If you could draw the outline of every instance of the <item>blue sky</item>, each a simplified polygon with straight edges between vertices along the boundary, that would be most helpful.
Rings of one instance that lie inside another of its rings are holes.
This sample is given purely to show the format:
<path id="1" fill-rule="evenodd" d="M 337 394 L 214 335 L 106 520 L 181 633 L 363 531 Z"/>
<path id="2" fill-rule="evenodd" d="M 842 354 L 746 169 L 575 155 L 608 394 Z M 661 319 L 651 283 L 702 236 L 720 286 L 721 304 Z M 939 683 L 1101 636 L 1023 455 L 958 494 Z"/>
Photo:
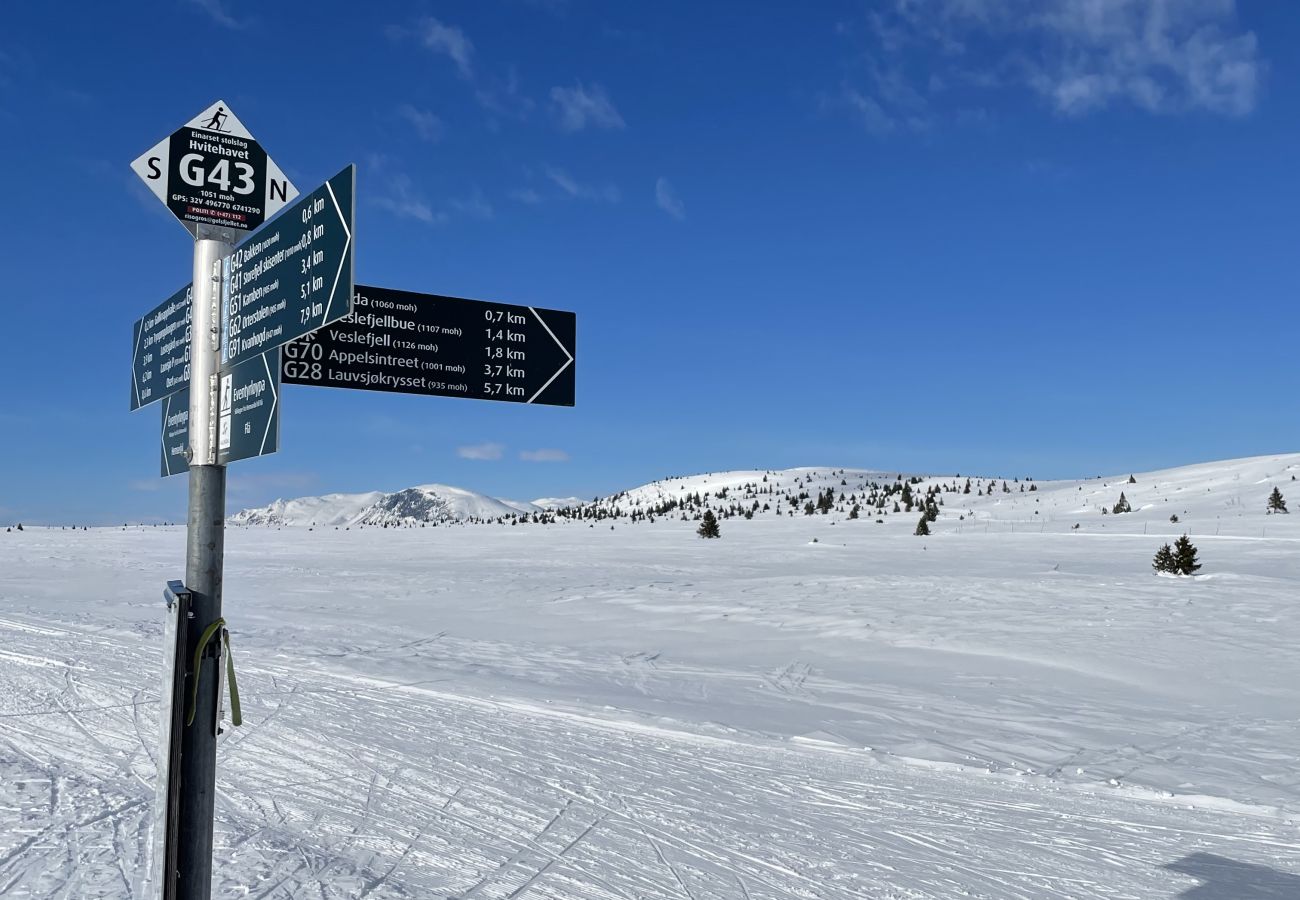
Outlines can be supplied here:
<path id="1" fill-rule="evenodd" d="M 308 493 L 385 489 L 438 481 L 514 498 L 605 493 L 670 474 L 725 468 L 830 465 L 1066 477 L 1298 449 L 1296 239 L 1300 10 L 1264 0 L 882 0 L 878 2 L 617 4 L 590 0 L 271 4 L 234 0 L 157 0 L 134 4 L 11 4 L 0 30 L 0 251 L 8 286 L 0 338 L 0 518 L 70 523 L 180 518 L 186 479 L 158 479 L 158 409 L 127 412 L 131 322 L 190 280 L 189 236 L 128 169 L 131 159 L 221 97 L 305 193 L 352 161 L 358 165 L 356 280 L 363 283 L 577 311 L 578 407 L 569 409 L 286 387 L 280 454 L 231 466 L 230 509 Z"/>

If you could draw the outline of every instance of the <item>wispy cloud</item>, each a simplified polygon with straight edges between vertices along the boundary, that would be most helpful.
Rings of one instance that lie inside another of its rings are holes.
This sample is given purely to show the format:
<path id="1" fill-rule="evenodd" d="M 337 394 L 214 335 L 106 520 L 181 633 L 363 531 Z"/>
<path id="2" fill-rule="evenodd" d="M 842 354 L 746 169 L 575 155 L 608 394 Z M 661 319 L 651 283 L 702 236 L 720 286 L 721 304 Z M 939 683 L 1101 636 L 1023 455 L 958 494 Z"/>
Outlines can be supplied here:
<path id="1" fill-rule="evenodd" d="M 447 220 L 446 212 L 436 212 L 416 190 L 409 175 L 393 169 L 388 157 L 378 154 L 372 154 L 369 159 L 370 167 L 373 175 L 380 185 L 380 189 L 371 193 L 372 203 L 400 218 L 411 218 L 431 224 L 441 224 Z"/>
<path id="2" fill-rule="evenodd" d="M 1125 105 L 1154 114 L 1168 115 L 1198 111 L 1240 117 L 1254 110 L 1267 64 L 1261 57 L 1256 36 L 1237 24 L 1235 0 L 928 0 L 893 0 L 870 11 L 860 23 L 842 23 L 840 32 L 862 38 L 861 74 L 824 105 L 848 109 L 875 135 L 928 128 L 936 117 L 960 119 L 972 92 L 1021 89 L 1039 97 L 1055 114 L 1074 117 Z"/>
<path id="3" fill-rule="evenodd" d="M 443 136 L 445 131 L 443 123 L 437 115 L 430 111 L 418 108 L 408 103 L 403 103 L 397 109 L 397 115 L 411 125 L 421 140 L 432 143 L 439 141 Z"/>
<path id="4" fill-rule="evenodd" d="M 454 63 L 460 76 L 466 79 L 472 78 L 474 47 L 472 42 L 459 27 L 449 25 L 432 16 L 424 16 L 411 27 L 391 26 L 387 29 L 388 36 L 395 41 L 412 37 L 428 50 L 437 55 L 444 56 Z"/>
<path id="5" fill-rule="evenodd" d="M 517 70 L 514 66 L 510 66 L 505 77 L 481 78 L 475 90 L 475 99 L 483 109 L 494 116 L 520 121 L 526 120 L 535 108 L 536 104 L 534 100 L 524 94 L 520 86 Z M 495 120 L 491 120 L 491 124 L 496 125 Z"/>
<path id="6" fill-rule="evenodd" d="M 567 462 L 571 458 L 565 450 L 550 448 L 542 448 L 535 450 L 527 450 L 519 452 L 519 458 L 524 461 L 533 462 Z"/>
<path id="7" fill-rule="evenodd" d="M 475 188 L 470 197 L 452 199 L 449 203 L 452 209 L 469 217 L 482 220 L 487 220 L 493 218 L 494 212 L 493 208 L 479 189 Z"/>
<path id="8" fill-rule="evenodd" d="M 659 208 L 674 218 L 682 221 L 685 217 L 685 210 L 684 205 L 673 187 L 665 177 L 658 177 L 655 186 L 655 200 Z"/>
<path id="9" fill-rule="evenodd" d="M 581 131 L 589 125 L 597 128 L 620 129 L 625 127 L 625 123 L 602 86 L 596 83 L 588 87 L 579 82 L 573 87 L 553 87 L 550 93 L 552 108 L 561 129 L 567 132 Z"/>
<path id="10" fill-rule="evenodd" d="M 505 447 L 501 443 L 486 442 L 473 445 L 464 445 L 457 448 L 457 455 L 461 458 L 471 460 L 489 461 L 502 459 Z"/>
<path id="11" fill-rule="evenodd" d="M 542 203 L 542 196 L 533 188 L 521 188 L 509 192 L 508 196 L 515 201 L 529 205 L 534 205 Z"/>
<path id="12" fill-rule="evenodd" d="M 237 19 L 227 10 L 225 0 L 188 0 L 191 5 L 200 9 L 204 12 L 216 23 L 224 27 L 232 29 L 241 29 L 247 26 L 247 21 Z"/>
<path id="13" fill-rule="evenodd" d="M 547 165 L 544 169 L 545 176 L 569 196 L 581 199 L 613 203 L 617 203 L 621 198 L 621 193 L 616 185 L 609 183 L 602 185 L 587 184 L 577 181 L 565 170 Z"/>

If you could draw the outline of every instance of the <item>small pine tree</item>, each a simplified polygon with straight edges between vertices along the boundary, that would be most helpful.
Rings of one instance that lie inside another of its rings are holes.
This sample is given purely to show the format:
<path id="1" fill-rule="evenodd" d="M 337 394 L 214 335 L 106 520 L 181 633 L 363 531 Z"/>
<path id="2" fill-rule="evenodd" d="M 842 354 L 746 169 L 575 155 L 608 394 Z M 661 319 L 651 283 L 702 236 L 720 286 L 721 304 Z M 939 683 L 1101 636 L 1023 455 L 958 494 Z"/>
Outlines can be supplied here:
<path id="1" fill-rule="evenodd" d="M 1136 484 L 1137 482 L 1135 477 L 1131 474 L 1129 480 L 1128 478 L 1128 483 L 1131 484 Z"/>
<path id="2" fill-rule="evenodd" d="M 1153 569 L 1158 573 L 1175 573 L 1177 570 L 1174 554 L 1169 544 L 1165 543 L 1156 553 L 1153 562 Z"/>
<path id="3" fill-rule="evenodd" d="M 918 536 L 929 536 L 930 534 L 927 517 L 923 515 L 919 520 L 914 534 Z"/>
<path id="4" fill-rule="evenodd" d="M 1118 514 L 1131 512 L 1131 505 L 1122 491 L 1119 500 L 1112 509 L 1113 514 Z"/>
<path id="5" fill-rule="evenodd" d="M 1267 501 L 1267 511 L 1269 514 L 1276 513 L 1288 513 L 1284 498 L 1279 489 L 1275 486 Z"/>
<path id="6" fill-rule="evenodd" d="M 720 538 L 720 530 L 718 522 L 712 510 L 706 510 L 697 532 L 700 537 L 708 539 L 716 538 Z"/>
<path id="7" fill-rule="evenodd" d="M 1173 549 L 1176 573 L 1183 575 L 1192 575 L 1202 567 L 1197 561 L 1197 550 L 1191 542 L 1188 536 L 1184 534 L 1175 543 Z"/>
<path id="8" fill-rule="evenodd" d="M 852 520 L 858 519 L 860 514 L 860 507 L 856 502 L 851 509 L 848 518 Z"/>

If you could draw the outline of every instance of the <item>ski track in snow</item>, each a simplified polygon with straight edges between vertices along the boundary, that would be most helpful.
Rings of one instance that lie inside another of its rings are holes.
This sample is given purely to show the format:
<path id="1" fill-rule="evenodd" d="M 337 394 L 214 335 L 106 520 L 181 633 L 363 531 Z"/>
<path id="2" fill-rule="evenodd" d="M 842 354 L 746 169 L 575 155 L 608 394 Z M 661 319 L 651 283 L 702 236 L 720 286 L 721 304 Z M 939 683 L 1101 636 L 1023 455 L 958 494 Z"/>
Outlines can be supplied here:
<path id="1" fill-rule="evenodd" d="M 1198 538 L 1207 576 L 1183 581 L 1147 575 L 1156 539 L 1138 534 L 987 534 L 955 527 L 926 539 L 828 518 L 723 523 L 723 541 L 695 541 L 688 522 L 608 529 L 477 527 L 392 532 L 231 530 L 226 589 L 246 721 L 220 744 L 214 897 L 498 900 L 864 898 L 1173 898 L 1235 900 L 1300 897 L 1300 779 L 1294 769 L 1300 690 L 1295 597 L 1300 594 L 1300 517 L 1241 524 L 1236 533 Z M 184 560 L 182 529 L 127 529 L 0 535 L 0 898 L 144 898 L 157 728 L 162 586 Z M 1199 497 L 1201 485 L 1255 483 L 1247 464 L 1235 478 L 1222 464 L 1173 471 L 1170 482 Z"/>

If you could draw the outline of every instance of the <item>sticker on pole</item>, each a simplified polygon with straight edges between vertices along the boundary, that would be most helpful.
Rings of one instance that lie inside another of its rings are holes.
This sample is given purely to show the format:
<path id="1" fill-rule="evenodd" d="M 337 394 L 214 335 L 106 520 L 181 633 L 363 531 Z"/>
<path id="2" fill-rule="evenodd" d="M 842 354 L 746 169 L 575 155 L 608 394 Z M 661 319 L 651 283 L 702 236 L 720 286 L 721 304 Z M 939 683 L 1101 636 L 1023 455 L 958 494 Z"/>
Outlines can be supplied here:
<path id="1" fill-rule="evenodd" d="M 192 234 L 202 225 L 252 231 L 296 197 L 299 192 L 224 102 L 218 101 L 132 162 L 132 169 Z"/>

